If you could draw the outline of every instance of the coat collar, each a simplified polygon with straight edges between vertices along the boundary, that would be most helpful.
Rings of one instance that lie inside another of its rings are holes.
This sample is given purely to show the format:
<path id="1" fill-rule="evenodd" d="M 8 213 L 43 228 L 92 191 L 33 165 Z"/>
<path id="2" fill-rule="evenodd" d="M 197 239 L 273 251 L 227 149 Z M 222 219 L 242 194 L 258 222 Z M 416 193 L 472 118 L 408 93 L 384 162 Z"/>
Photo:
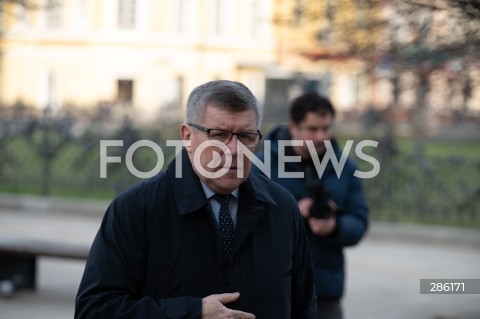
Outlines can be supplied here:
<path id="1" fill-rule="evenodd" d="M 287 126 L 278 126 L 271 131 L 268 135 L 268 138 L 271 142 L 271 151 L 274 156 L 278 158 L 278 140 L 291 140 L 292 137 Z M 285 167 L 288 167 L 287 171 L 301 171 L 306 162 L 304 159 L 302 162 L 287 162 Z M 337 160 L 341 158 L 342 152 L 335 137 L 333 135 L 330 140 Z M 324 174 L 332 174 L 336 171 L 331 161 L 328 161 L 325 169 Z M 293 152 L 293 147 L 289 146 L 285 150 L 285 154 L 291 156 L 297 156 L 297 154 Z M 319 159 L 322 161 L 322 158 Z"/>
<path id="2" fill-rule="evenodd" d="M 208 201 L 202 188 L 200 180 L 194 171 L 185 148 L 169 165 L 167 169 L 167 174 L 172 186 L 172 191 L 180 214 L 183 215 L 196 211 L 208 205 Z M 240 185 L 240 203 L 246 198 L 254 199 L 252 200 L 271 204 L 278 206 L 276 202 L 264 187 L 263 183 L 258 180 L 258 176 L 250 171 L 249 179 Z M 176 177 L 177 162 L 181 165 L 181 178 Z"/>

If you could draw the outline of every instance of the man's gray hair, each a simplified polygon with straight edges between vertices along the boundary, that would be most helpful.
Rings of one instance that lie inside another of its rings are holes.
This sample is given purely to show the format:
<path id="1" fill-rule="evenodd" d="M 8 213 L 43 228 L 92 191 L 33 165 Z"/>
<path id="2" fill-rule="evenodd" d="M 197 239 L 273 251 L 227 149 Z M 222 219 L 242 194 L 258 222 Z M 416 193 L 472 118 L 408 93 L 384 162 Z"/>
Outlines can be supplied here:
<path id="1" fill-rule="evenodd" d="M 206 108 L 210 103 L 217 107 L 226 109 L 233 112 L 240 112 L 248 110 L 255 111 L 257 126 L 259 128 L 261 124 L 261 119 L 260 106 L 258 101 L 251 91 L 243 84 L 239 82 L 224 80 L 217 80 L 208 82 L 196 87 L 190 94 L 187 102 L 186 111 L 186 123 L 198 123 L 202 121 Z"/>

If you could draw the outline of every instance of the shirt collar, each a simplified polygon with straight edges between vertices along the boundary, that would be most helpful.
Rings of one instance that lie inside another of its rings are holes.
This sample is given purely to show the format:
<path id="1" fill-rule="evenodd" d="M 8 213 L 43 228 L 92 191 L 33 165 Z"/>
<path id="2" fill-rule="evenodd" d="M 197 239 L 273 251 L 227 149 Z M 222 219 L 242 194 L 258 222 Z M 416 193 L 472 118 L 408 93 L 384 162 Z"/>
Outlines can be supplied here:
<path id="1" fill-rule="evenodd" d="M 208 204 L 207 196 L 201 196 L 202 185 L 201 181 L 194 171 L 186 150 L 183 148 L 181 155 L 181 162 L 175 159 L 170 163 L 166 173 L 170 181 L 171 188 L 175 201 L 178 206 L 179 214 L 184 215 L 202 208 Z M 263 202 L 270 203 L 277 206 L 276 202 L 269 193 L 268 187 L 265 181 L 260 181 L 260 179 L 267 179 L 266 177 L 262 177 L 250 171 L 249 177 L 245 182 L 240 185 L 239 190 L 235 190 L 233 195 L 238 199 L 240 191 L 245 194 L 245 199 L 254 198 Z M 182 178 L 176 178 L 177 165 L 181 165 L 182 174 Z"/>
<path id="2" fill-rule="evenodd" d="M 206 196 L 207 199 L 209 199 L 216 194 L 213 190 L 206 185 L 203 181 L 200 181 L 204 192 Z M 239 194 L 239 188 L 236 188 L 231 194 L 234 198 L 238 200 Z"/>

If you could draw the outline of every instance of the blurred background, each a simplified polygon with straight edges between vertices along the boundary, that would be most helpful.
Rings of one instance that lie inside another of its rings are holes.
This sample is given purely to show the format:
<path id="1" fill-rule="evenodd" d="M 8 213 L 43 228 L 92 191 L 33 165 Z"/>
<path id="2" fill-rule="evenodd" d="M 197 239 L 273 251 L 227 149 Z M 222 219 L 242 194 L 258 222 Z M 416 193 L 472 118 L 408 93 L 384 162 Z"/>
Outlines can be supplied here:
<path id="1" fill-rule="evenodd" d="M 372 218 L 386 220 L 412 221 L 480 227 L 480 27 L 480 1 L 453 1 L 297 0 L 156 0 L 0 0 L 0 191 L 33 194 L 109 198 L 139 180 L 125 169 L 125 152 L 131 144 L 141 139 L 150 139 L 162 146 L 167 161 L 172 158 L 173 148 L 164 147 L 165 140 L 179 137 L 178 123 L 182 121 L 188 92 L 201 83 L 215 79 L 229 79 L 245 82 L 261 101 L 264 115 L 263 131 L 288 120 L 287 103 L 302 92 L 314 90 L 330 97 L 338 111 L 336 134 L 341 140 L 370 138 L 380 142 L 374 153 L 381 163 L 381 175 L 365 182 L 372 205 Z M 110 154 L 122 156 L 122 164 L 109 164 L 107 180 L 99 177 L 99 142 L 103 139 L 123 139 L 124 148 L 110 148 Z M 155 151 L 141 147 L 134 154 L 134 164 L 141 172 L 154 169 L 157 159 Z"/>
<path id="2" fill-rule="evenodd" d="M 139 0 L 0 0 L 0 206 L 11 208 L 24 198 L 45 204 L 48 199 L 76 202 L 80 208 L 88 201 L 109 201 L 117 194 L 140 180 L 129 172 L 124 162 L 128 146 L 141 139 L 156 141 L 164 151 L 166 163 L 173 157 L 174 147 L 164 147 L 167 139 L 178 139 L 188 94 L 197 85 L 215 78 L 244 82 L 260 100 L 264 116 L 262 130 L 265 134 L 273 125 L 288 121 L 288 103 L 304 91 L 316 91 L 330 98 L 338 112 L 335 134 L 339 141 L 373 139 L 380 143 L 369 151 L 381 164 L 380 174 L 364 183 L 371 210 L 371 221 L 389 224 L 432 225 L 478 236 L 480 227 L 480 0 Z M 100 178 L 100 140 L 121 138 L 124 147 L 110 147 L 108 156 L 121 156 L 122 164 L 108 164 L 108 178 Z M 151 171 L 157 163 L 156 152 L 143 146 L 134 153 L 133 162 L 138 171 Z M 0 232 L 24 235 L 34 235 L 35 230 L 18 226 L 14 213 Z M 364 172 L 371 169 L 368 162 L 358 161 Z M 480 256 L 477 245 L 466 256 Z M 33 211 L 39 204 L 22 205 Z M 416 229 L 421 234 L 433 228 Z"/>

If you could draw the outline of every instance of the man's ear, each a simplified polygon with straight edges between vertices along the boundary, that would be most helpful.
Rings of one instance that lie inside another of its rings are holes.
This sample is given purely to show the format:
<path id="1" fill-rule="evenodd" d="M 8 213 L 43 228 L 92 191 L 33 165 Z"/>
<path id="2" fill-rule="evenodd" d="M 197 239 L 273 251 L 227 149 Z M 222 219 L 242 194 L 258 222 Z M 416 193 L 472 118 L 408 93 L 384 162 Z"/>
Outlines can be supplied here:
<path id="1" fill-rule="evenodd" d="M 191 145 L 192 129 L 191 127 L 185 124 L 182 124 L 180 130 L 181 136 L 184 143 L 185 148 L 190 154 L 191 150 Z"/>
<path id="2" fill-rule="evenodd" d="M 289 124 L 289 130 L 290 134 L 292 137 L 292 139 L 296 139 L 297 135 L 298 137 L 297 131 L 298 133 L 298 127 L 295 122 L 291 121 Z"/>

